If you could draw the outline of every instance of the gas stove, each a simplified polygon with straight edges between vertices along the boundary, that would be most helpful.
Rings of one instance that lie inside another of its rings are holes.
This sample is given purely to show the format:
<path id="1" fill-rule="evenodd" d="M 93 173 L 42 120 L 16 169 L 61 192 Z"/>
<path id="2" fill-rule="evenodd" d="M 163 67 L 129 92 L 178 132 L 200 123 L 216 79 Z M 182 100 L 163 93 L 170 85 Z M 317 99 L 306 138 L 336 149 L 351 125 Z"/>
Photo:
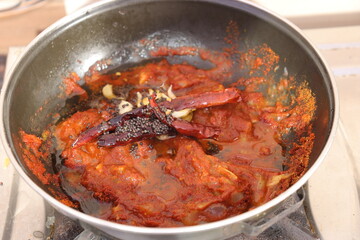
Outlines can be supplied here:
<path id="1" fill-rule="evenodd" d="M 245 228 L 246 233 L 227 239 L 228 240 L 281 240 L 293 239 L 314 240 L 320 239 L 319 234 L 316 229 L 307 204 L 305 200 L 306 191 L 306 187 L 301 189 L 296 193 L 287 199 L 264 219 L 257 222 L 248 223 Z M 47 220 L 54 223 L 52 223 L 53 228 L 48 228 L 45 234 L 47 236 L 52 236 L 48 239 L 59 240 L 73 239 L 76 240 L 116 240 L 109 236 L 105 236 L 104 234 L 95 233 L 85 227 L 86 228 L 81 227 L 78 223 L 54 211 L 50 211 Z"/>
<path id="2" fill-rule="evenodd" d="M 279 208 L 274 211 L 272 216 L 263 222 L 249 223 L 249 230 L 248 235 L 258 235 L 249 237 L 243 234 L 232 238 L 231 240 L 254 239 L 360 239 L 360 207 L 359 203 L 360 195 L 360 148 L 357 143 L 360 142 L 360 125 L 358 121 L 360 114 L 360 25 L 350 27 L 330 28 L 306 30 L 305 34 L 312 40 L 328 62 L 335 76 L 340 98 L 340 122 L 334 142 L 324 162 L 304 187 L 284 202 Z M 50 206 L 21 179 L 12 166 L 4 151 L 0 145 L 0 190 L 2 198 L 0 202 L 0 234 L 2 240 L 37 239 L 49 239 L 59 240 L 72 239 L 81 240 L 85 239 L 106 240 L 112 238 L 104 236 L 99 236 L 68 218 L 58 213 Z M 16 47 L 10 49 L 7 60 L 7 70 L 21 53 L 23 48 Z"/>

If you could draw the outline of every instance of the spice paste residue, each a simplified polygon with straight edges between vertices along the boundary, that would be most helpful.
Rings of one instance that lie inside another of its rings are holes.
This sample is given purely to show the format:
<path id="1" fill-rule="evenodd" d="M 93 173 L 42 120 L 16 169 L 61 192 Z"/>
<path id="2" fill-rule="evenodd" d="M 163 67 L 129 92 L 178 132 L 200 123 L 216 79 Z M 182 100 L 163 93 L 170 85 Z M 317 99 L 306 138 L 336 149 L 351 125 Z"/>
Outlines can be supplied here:
<path id="1" fill-rule="evenodd" d="M 197 68 L 189 64 L 171 64 L 165 59 L 111 74 L 104 75 L 92 68 L 84 78 L 89 93 L 79 88 L 77 75 L 73 74 L 66 81 L 69 94 L 87 96 L 81 100 L 87 102 L 88 108 L 69 116 L 48 131 L 47 139 L 51 138 L 56 149 L 58 172 L 56 176 L 50 176 L 36 159 L 50 157 L 39 145 L 50 143 L 21 131 L 25 162 L 30 170 L 45 184 L 50 184 L 50 179 L 57 179 L 69 198 L 58 197 L 64 202 L 94 216 L 124 224 L 157 227 L 168 227 L 194 225 L 219 220 L 245 212 L 270 200 L 284 191 L 296 181 L 306 170 L 314 139 L 311 124 L 315 110 L 315 99 L 306 83 L 296 83 L 293 76 L 277 74 L 279 57 L 268 46 L 264 45 L 242 53 L 238 62 L 234 62 L 228 52 L 222 53 L 193 48 L 169 49 L 164 47 L 152 52 L 153 57 L 187 54 L 198 55 L 203 59 L 212 62 L 214 67 L 206 70 Z M 240 63 L 240 68 L 247 67 L 248 73 L 229 84 L 234 66 Z M 285 139 L 291 132 L 299 141 L 291 143 Z"/>

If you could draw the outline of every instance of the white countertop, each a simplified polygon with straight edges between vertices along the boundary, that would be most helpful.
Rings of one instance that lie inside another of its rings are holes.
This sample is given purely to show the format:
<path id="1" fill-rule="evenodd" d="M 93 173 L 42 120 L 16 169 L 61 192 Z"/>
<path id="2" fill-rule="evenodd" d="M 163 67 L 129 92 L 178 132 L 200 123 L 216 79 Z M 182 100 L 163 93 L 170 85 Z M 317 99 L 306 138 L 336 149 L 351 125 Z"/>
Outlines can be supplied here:
<path id="1" fill-rule="evenodd" d="M 282 16 L 287 18 L 302 28 L 309 28 L 330 27 L 352 25 L 360 25 L 360 1 L 358 0 L 300 0 L 249 0 Z"/>
<path id="2" fill-rule="evenodd" d="M 307 30 L 305 33 L 318 47 L 329 64 L 334 73 L 339 94 L 340 104 L 340 123 L 335 140 L 324 162 L 309 180 L 309 193 L 311 206 L 315 219 L 317 225 L 323 238 L 327 240 L 350 239 L 360 239 L 360 209 L 359 205 L 360 181 L 360 177 L 359 173 L 360 167 L 360 80 L 360 26 L 355 26 L 351 27 Z"/>
<path id="3" fill-rule="evenodd" d="M 332 14 L 360 12 L 360 1 L 356 0 L 344 0 L 340 1 L 336 0 L 301 0 L 303 1 L 295 0 L 252 0 L 252 1 L 264 6 L 286 17 L 303 16 L 310 16 L 324 14 Z"/>

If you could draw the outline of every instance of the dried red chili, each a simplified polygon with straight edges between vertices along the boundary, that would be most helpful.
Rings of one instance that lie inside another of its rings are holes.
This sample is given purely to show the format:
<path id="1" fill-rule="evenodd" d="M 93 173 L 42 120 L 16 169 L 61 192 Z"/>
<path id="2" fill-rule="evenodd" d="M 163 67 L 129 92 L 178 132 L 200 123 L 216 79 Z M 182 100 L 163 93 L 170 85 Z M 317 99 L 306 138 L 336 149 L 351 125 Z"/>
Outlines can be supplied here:
<path id="1" fill-rule="evenodd" d="M 188 64 L 171 64 L 164 60 L 110 75 L 102 75 L 93 69 L 85 77 L 86 85 L 96 93 L 106 84 L 128 88 L 126 101 L 137 107 L 129 112 L 113 116 L 114 109 L 120 103 L 118 99 L 106 100 L 108 107 L 95 108 L 73 114 L 57 125 L 52 133 L 63 163 L 60 172 L 62 185 L 72 201 L 61 198 L 64 203 L 105 219 L 125 224 L 158 227 L 169 227 L 199 224 L 218 220 L 241 213 L 260 205 L 280 194 L 300 177 L 306 169 L 314 138 L 311 128 L 311 122 L 315 109 L 315 99 L 305 83 L 295 91 L 293 77 L 284 77 L 277 82 L 270 73 L 276 69 L 279 57 L 265 45 L 242 54 L 240 60 L 249 71 L 249 75 L 239 79 L 230 86 L 226 86 L 233 66 L 229 53 L 218 53 L 191 48 L 172 49 L 162 48 L 153 52 L 152 56 L 166 56 L 170 54 L 199 54 L 202 58 L 212 61 L 216 67 L 206 70 L 197 68 Z M 157 90 L 164 86 L 172 87 L 176 96 L 173 100 L 154 100 L 158 96 L 147 92 Z M 48 176 L 39 163 L 35 168 L 30 158 L 27 165 L 40 180 L 49 184 Z M 291 131 L 305 136 L 291 146 L 284 146 L 282 135 Z M 36 143 L 37 150 L 42 141 L 28 141 L 25 133 L 21 132 L 25 151 Z M 189 110 L 185 119 L 169 116 L 174 112 L 185 109 Z M 100 209 L 86 209 L 87 202 L 97 201 Z M 137 106 L 139 93 L 149 105 Z M 268 89 L 265 93 L 257 89 Z M 164 139 L 158 135 L 167 135 Z"/>

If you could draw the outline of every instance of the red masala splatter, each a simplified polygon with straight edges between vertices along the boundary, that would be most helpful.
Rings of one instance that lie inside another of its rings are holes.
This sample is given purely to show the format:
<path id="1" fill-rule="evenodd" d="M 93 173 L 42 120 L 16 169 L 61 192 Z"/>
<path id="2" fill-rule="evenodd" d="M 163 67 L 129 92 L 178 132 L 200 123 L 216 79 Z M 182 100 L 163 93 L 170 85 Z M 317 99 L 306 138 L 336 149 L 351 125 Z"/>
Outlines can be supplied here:
<path id="1" fill-rule="evenodd" d="M 153 138 L 121 146 L 109 147 L 100 147 L 92 140 L 77 148 L 72 147 L 75 139 L 87 129 L 109 119 L 118 103 L 114 100 L 108 101 L 108 107 L 90 102 L 93 108 L 73 114 L 57 125 L 52 133 L 63 161 L 63 166 L 60 171 L 66 182 L 63 186 L 74 201 L 60 197 L 61 201 L 72 207 L 79 207 L 78 202 L 100 201 L 100 209 L 81 209 L 99 217 L 124 224 L 154 227 L 171 227 L 192 225 L 219 220 L 247 211 L 268 201 L 284 191 L 303 175 L 306 170 L 314 139 L 311 127 L 311 123 L 315 110 L 315 98 L 306 84 L 299 85 L 295 90 L 293 78 L 274 79 L 272 75 L 280 59 L 266 44 L 244 52 L 235 62 L 232 58 L 241 54 L 234 48 L 225 49 L 222 53 L 187 47 L 172 49 L 162 47 L 152 52 L 152 56 L 195 55 L 214 64 L 214 68 L 203 70 L 185 63 L 172 65 L 165 60 L 136 67 L 116 74 L 102 75 L 97 69 L 97 65 L 107 62 L 100 61 L 90 69 L 85 79 L 86 85 L 96 93 L 106 84 L 125 88 L 130 86 L 127 101 L 136 103 L 136 92 L 146 92 L 150 87 L 155 89 L 161 86 L 172 86 L 175 94 L 181 101 L 181 96 L 213 91 L 220 91 L 226 89 L 234 67 L 247 73 L 230 85 L 240 89 L 241 101 L 194 110 L 190 123 L 197 123 L 221 129 L 217 140 L 189 138 L 180 134 L 164 141 Z M 35 160 L 25 154 L 34 152 L 41 158 L 47 158 L 46 153 L 41 153 L 40 147 L 42 143 L 39 138 L 20 132 L 24 143 L 24 158 L 28 166 L 38 178 L 44 181 L 49 178 L 43 165 L 34 164 Z M 291 130 L 300 136 L 299 141 L 288 146 L 290 157 L 284 156 L 282 133 Z M 228 29 L 227 43 L 234 45 L 240 36 L 236 23 L 231 23 Z M 81 90 L 74 90 L 78 80 L 77 75 L 68 77 L 69 86 L 66 90 L 71 94 Z M 266 88 L 266 92 L 257 91 Z"/>
<path id="2" fill-rule="evenodd" d="M 28 134 L 21 130 L 19 131 L 21 139 L 23 144 L 22 151 L 22 156 L 26 165 L 31 171 L 43 184 L 47 184 L 51 183 L 54 177 L 48 173 L 44 165 L 43 160 L 48 159 L 49 152 L 44 151 L 40 150 L 41 145 L 42 147 L 43 141 L 34 135 Z"/>
<path id="3" fill-rule="evenodd" d="M 248 68 L 250 76 L 254 76 L 259 75 L 264 77 L 266 76 L 272 71 L 276 68 L 280 58 L 279 57 L 270 47 L 265 44 L 261 45 L 263 46 L 260 46 L 250 49 L 242 55 L 242 60 L 240 63 L 240 68 Z"/>
<path id="4" fill-rule="evenodd" d="M 77 83 L 80 79 L 78 75 L 77 74 L 73 72 L 67 77 L 63 80 L 63 82 L 65 86 L 65 91 L 66 95 L 70 97 L 73 96 L 80 96 L 80 100 L 86 100 L 88 97 L 88 95 L 86 91 Z"/>
<path id="5" fill-rule="evenodd" d="M 194 47 L 183 47 L 173 48 L 163 47 L 159 47 L 159 48 L 151 52 L 150 53 L 151 56 L 156 57 L 160 57 L 178 55 L 198 55 L 198 53 L 199 49 Z"/>

